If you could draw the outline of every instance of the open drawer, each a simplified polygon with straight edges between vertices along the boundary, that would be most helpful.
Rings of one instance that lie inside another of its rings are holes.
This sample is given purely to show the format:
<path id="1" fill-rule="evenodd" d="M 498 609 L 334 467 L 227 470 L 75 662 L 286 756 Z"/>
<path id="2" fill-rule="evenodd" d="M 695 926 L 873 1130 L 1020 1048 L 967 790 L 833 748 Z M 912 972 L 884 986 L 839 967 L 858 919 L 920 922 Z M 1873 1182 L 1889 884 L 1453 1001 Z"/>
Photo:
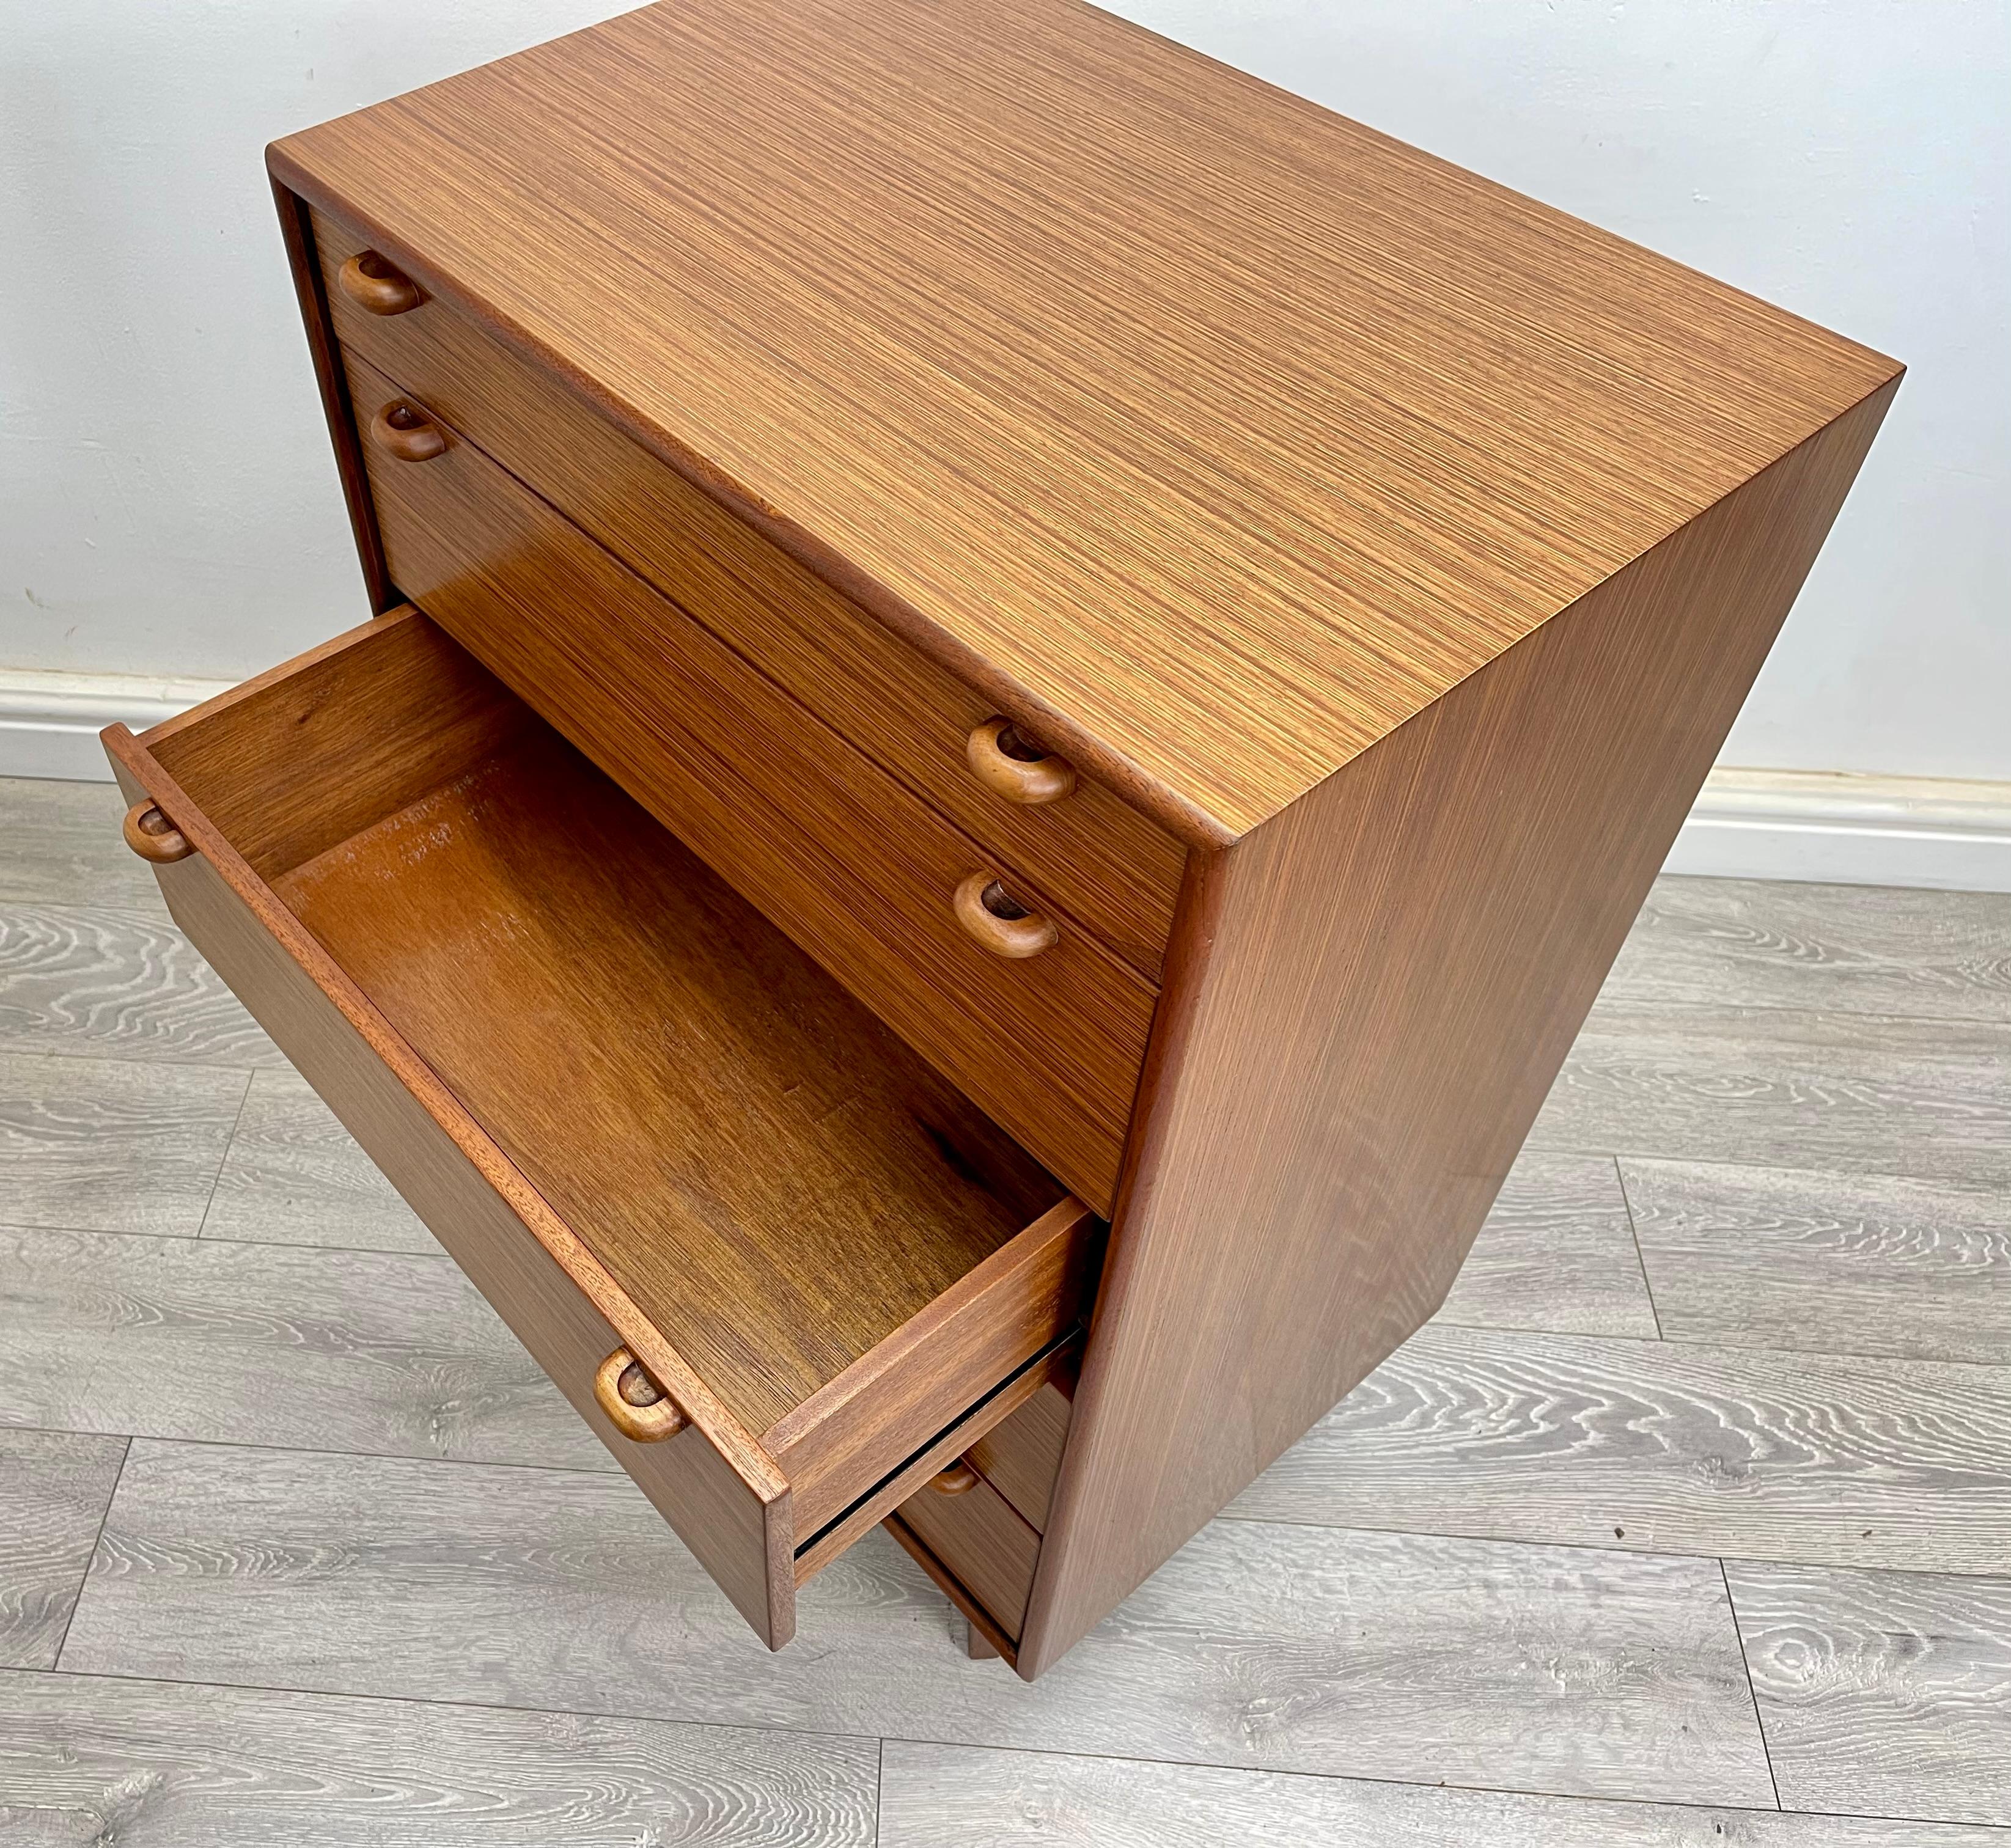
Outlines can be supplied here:
<path id="1" fill-rule="evenodd" d="M 796 1587 L 1040 1388 L 1077 1332 L 1102 1228 L 1084 1206 L 447 637 L 409 609 L 377 620 L 138 737 L 116 726 L 105 739 L 130 801 L 127 840 L 154 863 L 175 918 L 381 1167 L 771 1647 L 792 1634 Z"/>

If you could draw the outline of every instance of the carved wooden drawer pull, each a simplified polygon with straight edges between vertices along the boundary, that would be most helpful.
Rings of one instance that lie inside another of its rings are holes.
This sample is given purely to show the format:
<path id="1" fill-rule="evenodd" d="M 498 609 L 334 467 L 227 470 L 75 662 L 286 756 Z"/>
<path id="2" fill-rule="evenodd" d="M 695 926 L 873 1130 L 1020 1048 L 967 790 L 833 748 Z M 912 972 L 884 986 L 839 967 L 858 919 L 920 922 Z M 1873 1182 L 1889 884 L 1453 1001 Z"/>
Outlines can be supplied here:
<path id="1" fill-rule="evenodd" d="M 419 463 L 436 457 L 445 452 L 448 444 L 443 432 L 422 410 L 404 401 L 396 400 L 382 407 L 371 421 L 370 435 L 377 446 L 400 460 Z"/>
<path id="2" fill-rule="evenodd" d="M 139 857 L 156 864 L 170 864 L 189 857 L 195 849 L 151 800 L 144 800 L 130 808 L 124 819 L 123 830 L 126 843 Z"/>
<path id="3" fill-rule="evenodd" d="M 1022 959 L 1038 955 L 1054 945 L 1058 934 L 1052 920 L 1018 904 L 989 872 L 980 871 L 970 875 L 958 886 L 954 897 L 955 914 L 966 933 L 985 949 L 1004 958 Z"/>
<path id="4" fill-rule="evenodd" d="M 349 257 L 341 266 L 338 279 L 343 294 L 370 313 L 382 316 L 397 315 L 419 306 L 422 298 L 418 288 L 410 279 L 374 251 L 365 251 Z"/>
<path id="5" fill-rule="evenodd" d="M 657 1442 L 676 1434 L 689 1422 L 681 1410 L 653 1380 L 630 1350 L 623 1345 L 608 1355 L 597 1370 L 594 1384 L 595 1396 L 603 1411 L 622 1435 L 637 1443 Z"/>
<path id="6" fill-rule="evenodd" d="M 1074 767 L 1062 757 L 1046 755 L 1020 734 L 1009 720 L 995 716 L 971 732 L 966 743 L 966 759 L 973 773 L 988 788 L 1006 800 L 1023 805 L 1038 805 L 1059 801 L 1071 794 L 1077 784 Z"/>
<path id="7" fill-rule="evenodd" d="M 978 1473 L 966 1459 L 960 1458 L 931 1480 L 929 1487 L 937 1492 L 949 1495 L 963 1494 L 975 1487 L 979 1480 Z"/>

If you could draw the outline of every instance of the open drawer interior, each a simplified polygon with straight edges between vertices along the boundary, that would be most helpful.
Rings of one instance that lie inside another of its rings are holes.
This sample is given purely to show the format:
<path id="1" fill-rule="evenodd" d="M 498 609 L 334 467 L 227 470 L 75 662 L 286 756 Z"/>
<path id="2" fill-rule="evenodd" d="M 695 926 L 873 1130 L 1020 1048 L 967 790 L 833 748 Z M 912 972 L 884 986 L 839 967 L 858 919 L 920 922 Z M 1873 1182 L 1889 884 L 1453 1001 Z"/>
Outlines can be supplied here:
<path id="1" fill-rule="evenodd" d="M 1059 1183 L 448 638 L 412 611 L 380 620 L 136 740 L 107 734 L 129 794 L 153 802 L 194 851 L 158 869 L 178 917 L 583 1409 L 590 1389 L 579 1353 L 531 1338 L 546 1305 L 511 1298 L 579 1292 L 685 1423 L 661 1446 L 601 1433 L 772 1643 L 787 1639 L 794 1585 L 1034 1391 L 1077 1327 L 1100 1228 Z M 436 1197 L 386 1118 L 380 1065 L 403 1086 L 422 1136 L 444 1131 L 492 1194 L 474 1228 Z M 321 992 L 307 999 L 366 1050 L 335 1061 L 308 1025 L 290 969 Z M 710 1448 L 697 1484 L 651 1479 L 650 1452 L 688 1451 L 695 1438 Z M 540 1262 L 489 1263 L 497 1224 L 529 1232 Z M 748 1502 L 713 1520 L 721 1459 Z M 288 960 L 240 944 L 242 909 Z M 763 1557 L 718 1569 L 707 1548 L 735 1553 L 752 1534 Z"/>

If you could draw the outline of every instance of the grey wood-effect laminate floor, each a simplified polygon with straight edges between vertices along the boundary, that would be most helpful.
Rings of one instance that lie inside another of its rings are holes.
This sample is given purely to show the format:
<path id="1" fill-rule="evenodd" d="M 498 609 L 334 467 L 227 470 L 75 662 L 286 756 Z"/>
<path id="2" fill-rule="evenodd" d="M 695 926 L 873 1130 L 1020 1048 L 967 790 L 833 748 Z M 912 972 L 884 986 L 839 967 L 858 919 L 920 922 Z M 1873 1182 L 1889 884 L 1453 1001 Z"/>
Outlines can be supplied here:
<path id="1" fill-rule="evenodd" d="M 1361 1843 L 1376 1848 L 2011 1848 L 2011 897 L 1670 879 L 1653 892 L 1465 1270 L 1438 1317 L 1038 1685 L 964 1655 L 961 1625 L 907 1557 L 876 1534 L 806 1589 L 798 1643 L 768 1655 L 415 1220 L 176 932 L 119 836 L 109 786 L 0 782 L 0 1844 L 993 1844 Z"/>

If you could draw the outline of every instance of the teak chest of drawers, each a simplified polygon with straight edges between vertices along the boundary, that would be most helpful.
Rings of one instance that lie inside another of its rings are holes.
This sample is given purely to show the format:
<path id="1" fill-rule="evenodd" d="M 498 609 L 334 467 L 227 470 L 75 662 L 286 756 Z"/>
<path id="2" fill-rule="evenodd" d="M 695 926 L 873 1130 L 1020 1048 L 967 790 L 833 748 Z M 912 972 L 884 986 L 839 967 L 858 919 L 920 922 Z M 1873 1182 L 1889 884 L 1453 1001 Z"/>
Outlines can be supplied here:
<path id="1" fill-rule="evenodd" d="M 649 9 L 279 142 L 269 160 L 376 617 L 183 718 L 106 741 L 174 915 L 451 1251 L 770 1645 L 789 1640 L 799 1584 L 883 1520 L 1023 1676 L 1039 1674 L 1420 1324 L 1442 1299 L 1864 454 L 1899 375 L 1892 361 L 1070 0 L 685 0 Z"/>

